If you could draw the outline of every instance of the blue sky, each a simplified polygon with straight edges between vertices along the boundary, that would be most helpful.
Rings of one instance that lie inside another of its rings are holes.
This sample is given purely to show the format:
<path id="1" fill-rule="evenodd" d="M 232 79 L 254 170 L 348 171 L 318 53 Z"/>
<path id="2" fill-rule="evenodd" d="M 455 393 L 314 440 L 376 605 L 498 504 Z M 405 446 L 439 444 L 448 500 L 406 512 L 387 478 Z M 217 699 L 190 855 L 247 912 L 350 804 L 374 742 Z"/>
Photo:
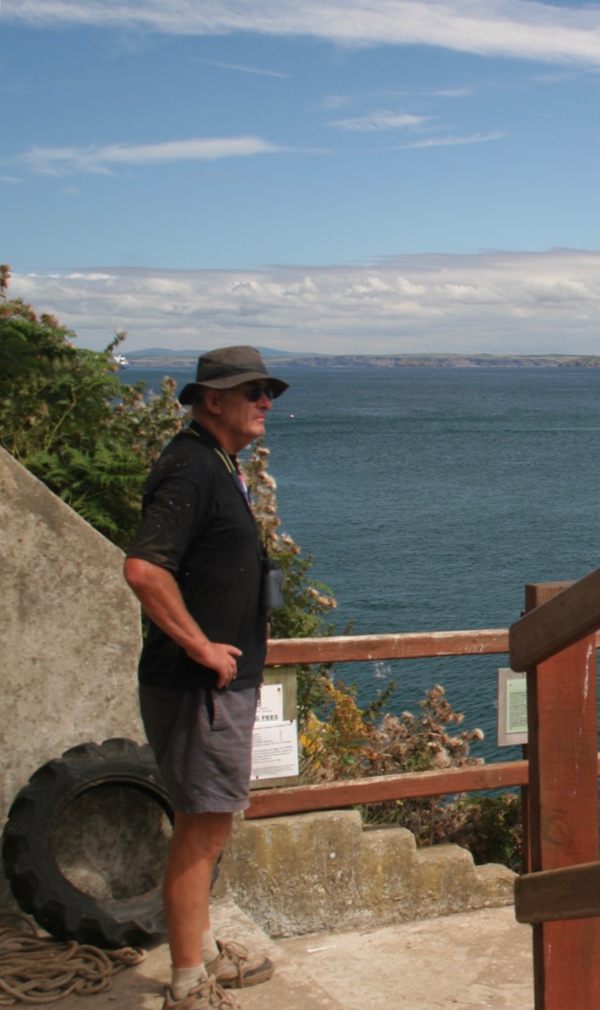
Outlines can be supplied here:
<path id="1" fill-rule="evenodd" d="M 126 349 L 154 346 L 203 348 L 241 341 L 285 349 L 330 352 L 597 353 L 600 349 L 600 256 L 598 198 L 600 79 L 600 4 L 540 3 L 523 0 L 456 0 L 436 3 L 401 0 L 143 0 L 1 0 L 0 11 L 0 259 L 13 267 L 12 295 L 21 295 L 75 329 L 83 346 L 103 347 L 118 328 L 128 330 Z"/>

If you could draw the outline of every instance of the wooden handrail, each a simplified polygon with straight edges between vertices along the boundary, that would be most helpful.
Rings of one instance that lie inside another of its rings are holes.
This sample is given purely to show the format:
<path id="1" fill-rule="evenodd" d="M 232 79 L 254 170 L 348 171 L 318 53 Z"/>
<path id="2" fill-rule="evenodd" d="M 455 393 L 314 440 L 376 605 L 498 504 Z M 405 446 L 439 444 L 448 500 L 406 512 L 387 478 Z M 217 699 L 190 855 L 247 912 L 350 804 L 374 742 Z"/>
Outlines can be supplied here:
<path id="1" fill-rule="evenodd" d="M 253 789 L 246 817 L 250 819 L 319 810 L 332 809 L 396 799 L 415 798 L 526 785 L 528 781 L 528 761 L 512 761 L 468 766 L 459 768 L 381 776 L 308 786 L 277 787 L 268 789 Z M 489 655 L 509 653 L 509 629 L 471 629 L 388 634 L 269 640 L 266 665 L 271 667 L 318 663 L 432 658 L 446 656 Z M 532 612 L 539 613 L 544 607 Z"/>
<path id="2" fill-rule="evenodd" d="M 474 629 L 476 630 L 436 631 L 410 633 L 269 640 L 266 666 L 338 662 L 423 658 L 458 655 L 476 655 L 508 653 L 508 629 Z"/>
<path id="3" fill-rule="evenodd" d="M 282 787 L 262 790 L 251 790 L 250 805 L 244 816 L 251 819 L 320 810 L 337 809 L 362 804 L 381 802 L 388 800 L 429 797 L 481 790 L 515 787 L 526 784 L 528 780 L 528 763 L 524 760 L 471 765 L 465 767 L 377 776 L 305 786 Z"/>
<path id="4" fill-rule="evenodd" d="M 524 616 L 511 626 L 509 636 L 510 667 L 517 672 L 523 672 L 542 662 L 600 628 L 600 568 L 575 583 L 566 582 L 545 584 L 548 588 L 554 586 L 558 594 Z"/>
<path id="5" fill-rule="evenodd" d="M 526 759 L 508 762 L 495 762 L 447 769 L 384 775 L 310 785 L 304 785 L 251 790 L 250 807 L 244 812 L 247 820 L 320 810 L 337 809 L 356 805 L 412 798 L 421 798 L 484 790 L 516 787 L 528 784 L 529 767 Z M 600 752 L 598 758 L 598 773 L 600 777 Z"/>
<path id="6" fill-rule="evenodd" d="M 265 666 L 271 666 L 343 662 L 413 659 L 458 656 L 508 654 L 511 646 L 511 632 L 535 614 L 541 613 L 549 603 L 525 616 L 510 629 L 480 629 L 418 632 L 372 635 L 340 636 L 269 640 Z M 519 643 L 514 662 L 521 663 L 521 648 Z M 511 660 L 511 668 L 517 672 L 529 667 L 514 666 Z M 600 632 L 596 637 L 596 644 L 600 648 Z M 520 643 L 520 632 L 515 640 Z"/>

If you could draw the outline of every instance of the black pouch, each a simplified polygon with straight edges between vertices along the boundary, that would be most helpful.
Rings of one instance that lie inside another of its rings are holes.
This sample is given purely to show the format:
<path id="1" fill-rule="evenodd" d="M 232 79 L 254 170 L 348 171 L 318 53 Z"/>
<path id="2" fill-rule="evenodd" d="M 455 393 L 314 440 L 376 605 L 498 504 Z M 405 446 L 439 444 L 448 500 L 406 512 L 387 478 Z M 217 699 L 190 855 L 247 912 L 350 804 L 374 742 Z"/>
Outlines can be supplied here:
<path id="1" fill-rule="evenodd" d="M 262 600 L 263 608 L 267 610 L 281 609 L 284 605 L 283 588 L 283 573 L 278 562 L 266 558 L 263 563 L 262 596 Z"/>

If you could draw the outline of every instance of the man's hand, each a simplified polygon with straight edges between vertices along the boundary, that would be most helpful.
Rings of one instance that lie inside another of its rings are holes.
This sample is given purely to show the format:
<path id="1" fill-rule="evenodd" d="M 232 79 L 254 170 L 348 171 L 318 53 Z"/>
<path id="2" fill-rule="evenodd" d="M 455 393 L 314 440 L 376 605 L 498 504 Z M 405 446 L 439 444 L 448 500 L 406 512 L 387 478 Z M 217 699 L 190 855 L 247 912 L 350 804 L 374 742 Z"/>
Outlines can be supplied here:
<path id="1" fill-rule="evenodd" d="M 228 687 L 237 674 L 237 658 L 243 654 L 233 645 L 211 642 L 187 610 L 178 586 L 170 572 L 142 559 L 128 558 L 125 562 L 124 572 L 126 580 L 140 601 L 146 614 L 195 661 L 217 673 L 217 688 Z"/>
<path id="2" fill-rule="evenodd" d="M 237 675 L 237 658 L 243 654 L 237 647 L 223 643 L 216 643 L 206 639 L 205 643 L 200 644 L 196 647 L 186 649 L 190 658 L 204 666 L 214 670 L 217 674 L 217 688 L 228 688 Z"/>

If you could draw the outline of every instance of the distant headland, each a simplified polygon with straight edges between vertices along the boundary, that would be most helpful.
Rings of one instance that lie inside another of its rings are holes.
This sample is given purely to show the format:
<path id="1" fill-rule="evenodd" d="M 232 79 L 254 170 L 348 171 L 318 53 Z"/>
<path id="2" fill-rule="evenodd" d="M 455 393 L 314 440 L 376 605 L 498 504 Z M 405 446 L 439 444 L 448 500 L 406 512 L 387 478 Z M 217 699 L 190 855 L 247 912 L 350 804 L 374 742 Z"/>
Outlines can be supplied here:
<path id="1" fill-rule="evenodd" d="M 263 347 L 259 350 L 270 365 L 277 363 L 286 367 L 321 368 L 387 368 L 410 367 L 459 368 L 493 367 L 506 368 L 540 367 L 567 368 L 581 367 L 590 368 L 600 367 L 600 355 L 577 355 L 543 354 L 519 355 L 426 353 L 420 354 L 354 354 L 332 355 L 312 353 L 293 353 Z M 128 358 L 131 365 L 144 368 L 194 368 L 201 350 L 169 350 L 162 347 L 128 352 Z"/>

